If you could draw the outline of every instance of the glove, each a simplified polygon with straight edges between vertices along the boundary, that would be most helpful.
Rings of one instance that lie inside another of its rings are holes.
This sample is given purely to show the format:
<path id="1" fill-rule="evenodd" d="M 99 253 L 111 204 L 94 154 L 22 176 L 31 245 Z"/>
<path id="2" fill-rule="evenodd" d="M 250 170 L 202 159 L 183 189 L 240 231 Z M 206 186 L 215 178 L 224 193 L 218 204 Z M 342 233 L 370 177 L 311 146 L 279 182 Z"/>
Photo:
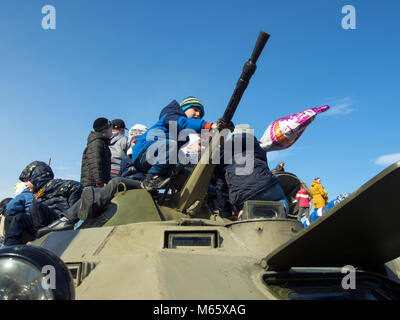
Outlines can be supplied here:
<path id="1" fill-rule="evenodd" d="M 232 133 L 234 130 L 235 126 L 232 121 L 228 120 L 223 119 L 225 118 L 221 118 L 217 120 L 217 129 L 220 131 L 224 129 L 229 129 Z"/>

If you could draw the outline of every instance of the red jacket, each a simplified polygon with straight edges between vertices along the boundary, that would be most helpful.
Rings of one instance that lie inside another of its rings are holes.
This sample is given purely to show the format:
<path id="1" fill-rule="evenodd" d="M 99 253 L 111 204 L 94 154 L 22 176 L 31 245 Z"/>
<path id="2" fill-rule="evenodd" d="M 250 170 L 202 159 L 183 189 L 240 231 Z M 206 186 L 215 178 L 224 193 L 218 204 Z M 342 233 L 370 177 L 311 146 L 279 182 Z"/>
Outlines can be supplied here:
<path id="1" fill-rule="evenodd" d="M 301 188 L 296 195 L 296 200 L 299 201 L 299 207 L 310 207 L 309 203 L 312 199 L 313 198 L 309 195 L 308 194 L 304 188 Z"/>

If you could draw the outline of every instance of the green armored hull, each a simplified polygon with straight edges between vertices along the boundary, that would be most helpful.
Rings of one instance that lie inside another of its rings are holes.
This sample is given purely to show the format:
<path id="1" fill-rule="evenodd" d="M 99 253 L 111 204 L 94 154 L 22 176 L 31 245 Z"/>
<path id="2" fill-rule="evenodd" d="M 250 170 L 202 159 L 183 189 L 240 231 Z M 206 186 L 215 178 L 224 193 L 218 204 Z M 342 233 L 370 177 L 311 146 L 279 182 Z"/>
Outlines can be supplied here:
<path id="1" fill-rule="evenodd" d="M 210 213 L 208 219 L 192 217 L 168 207 L 168 197 L 161 206 L 146 190 L 132 190 L 118 193 L 102 215 L 86 223 L 76 230 L 51 233 L 31 244 L 46 249 L 57 255 L 69 269 L 74 285 L 76 299 L 288 299 L 398 299 L 400 295 L 399 235 L 397 231 L 400 222 L 396 210 L 396 194 L 390 194 L 386 203 L 373 204 L 371 195 L 390 192 L 397 193 L 396 188 L 390 188 L 400 180 L 400 161 L 376 176 L 306 229 L 297 220 L 281 218 L 279 209 L 269 218 L 255 218 L 250 214 L 248 219 L 234 222 L 216 218 Z M 343 288 L 343 279 L 347 274 L 342 273 L 344 266 L 354 266 L 355 289 Z M 266 202 L 266 212 L 270 212 L 271 204 Z"/>

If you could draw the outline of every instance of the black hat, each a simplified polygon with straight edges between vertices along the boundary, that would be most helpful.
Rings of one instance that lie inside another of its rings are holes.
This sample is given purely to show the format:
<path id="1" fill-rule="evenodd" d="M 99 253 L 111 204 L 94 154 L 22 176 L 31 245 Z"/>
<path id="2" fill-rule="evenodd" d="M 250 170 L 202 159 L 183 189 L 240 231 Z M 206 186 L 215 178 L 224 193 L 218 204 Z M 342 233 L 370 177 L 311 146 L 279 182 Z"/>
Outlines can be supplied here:
<path id="1" fill-rule="evenodd" d="M 0 215 L 3 215 L 5 211 L 6 207 L 8 203 L 9 202 L 13 199 L 11 198 L 7 198 L 3 199 L 0 203 Z"/>
<path id="2" fill-rule="evenodd" d="M 93 124 L 93 129 L 97 132 L 101 132 L 110 128 L 112 125 L 111 121 L 105 118 L 99 118 L 95 120 Z"/>
<path id="3" fill-rule="evenodd" d="M 115 119 L 113 120 L 112 121 L 113 129 L 126 129 L 126 127 L 124 121 L 120 119 Z"/>

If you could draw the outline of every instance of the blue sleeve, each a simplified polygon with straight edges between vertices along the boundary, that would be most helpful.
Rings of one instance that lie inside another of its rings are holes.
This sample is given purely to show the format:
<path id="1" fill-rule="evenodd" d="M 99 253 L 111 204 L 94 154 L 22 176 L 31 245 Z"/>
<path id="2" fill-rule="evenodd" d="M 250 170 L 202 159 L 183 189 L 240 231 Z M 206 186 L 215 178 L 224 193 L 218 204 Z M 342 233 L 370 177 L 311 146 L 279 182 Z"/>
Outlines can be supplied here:
<path id="1" fill-rule="evenodd" d="M 192 129 L 196 131 L 197 133 L 201 133 L 201 129 L 203 129 L 206 123 L 206 121 L 199 119 L 190 118 L 184 117 L 180 117 L 177 122 L 178 126 L 178 132 L 184 129 Z"/>

